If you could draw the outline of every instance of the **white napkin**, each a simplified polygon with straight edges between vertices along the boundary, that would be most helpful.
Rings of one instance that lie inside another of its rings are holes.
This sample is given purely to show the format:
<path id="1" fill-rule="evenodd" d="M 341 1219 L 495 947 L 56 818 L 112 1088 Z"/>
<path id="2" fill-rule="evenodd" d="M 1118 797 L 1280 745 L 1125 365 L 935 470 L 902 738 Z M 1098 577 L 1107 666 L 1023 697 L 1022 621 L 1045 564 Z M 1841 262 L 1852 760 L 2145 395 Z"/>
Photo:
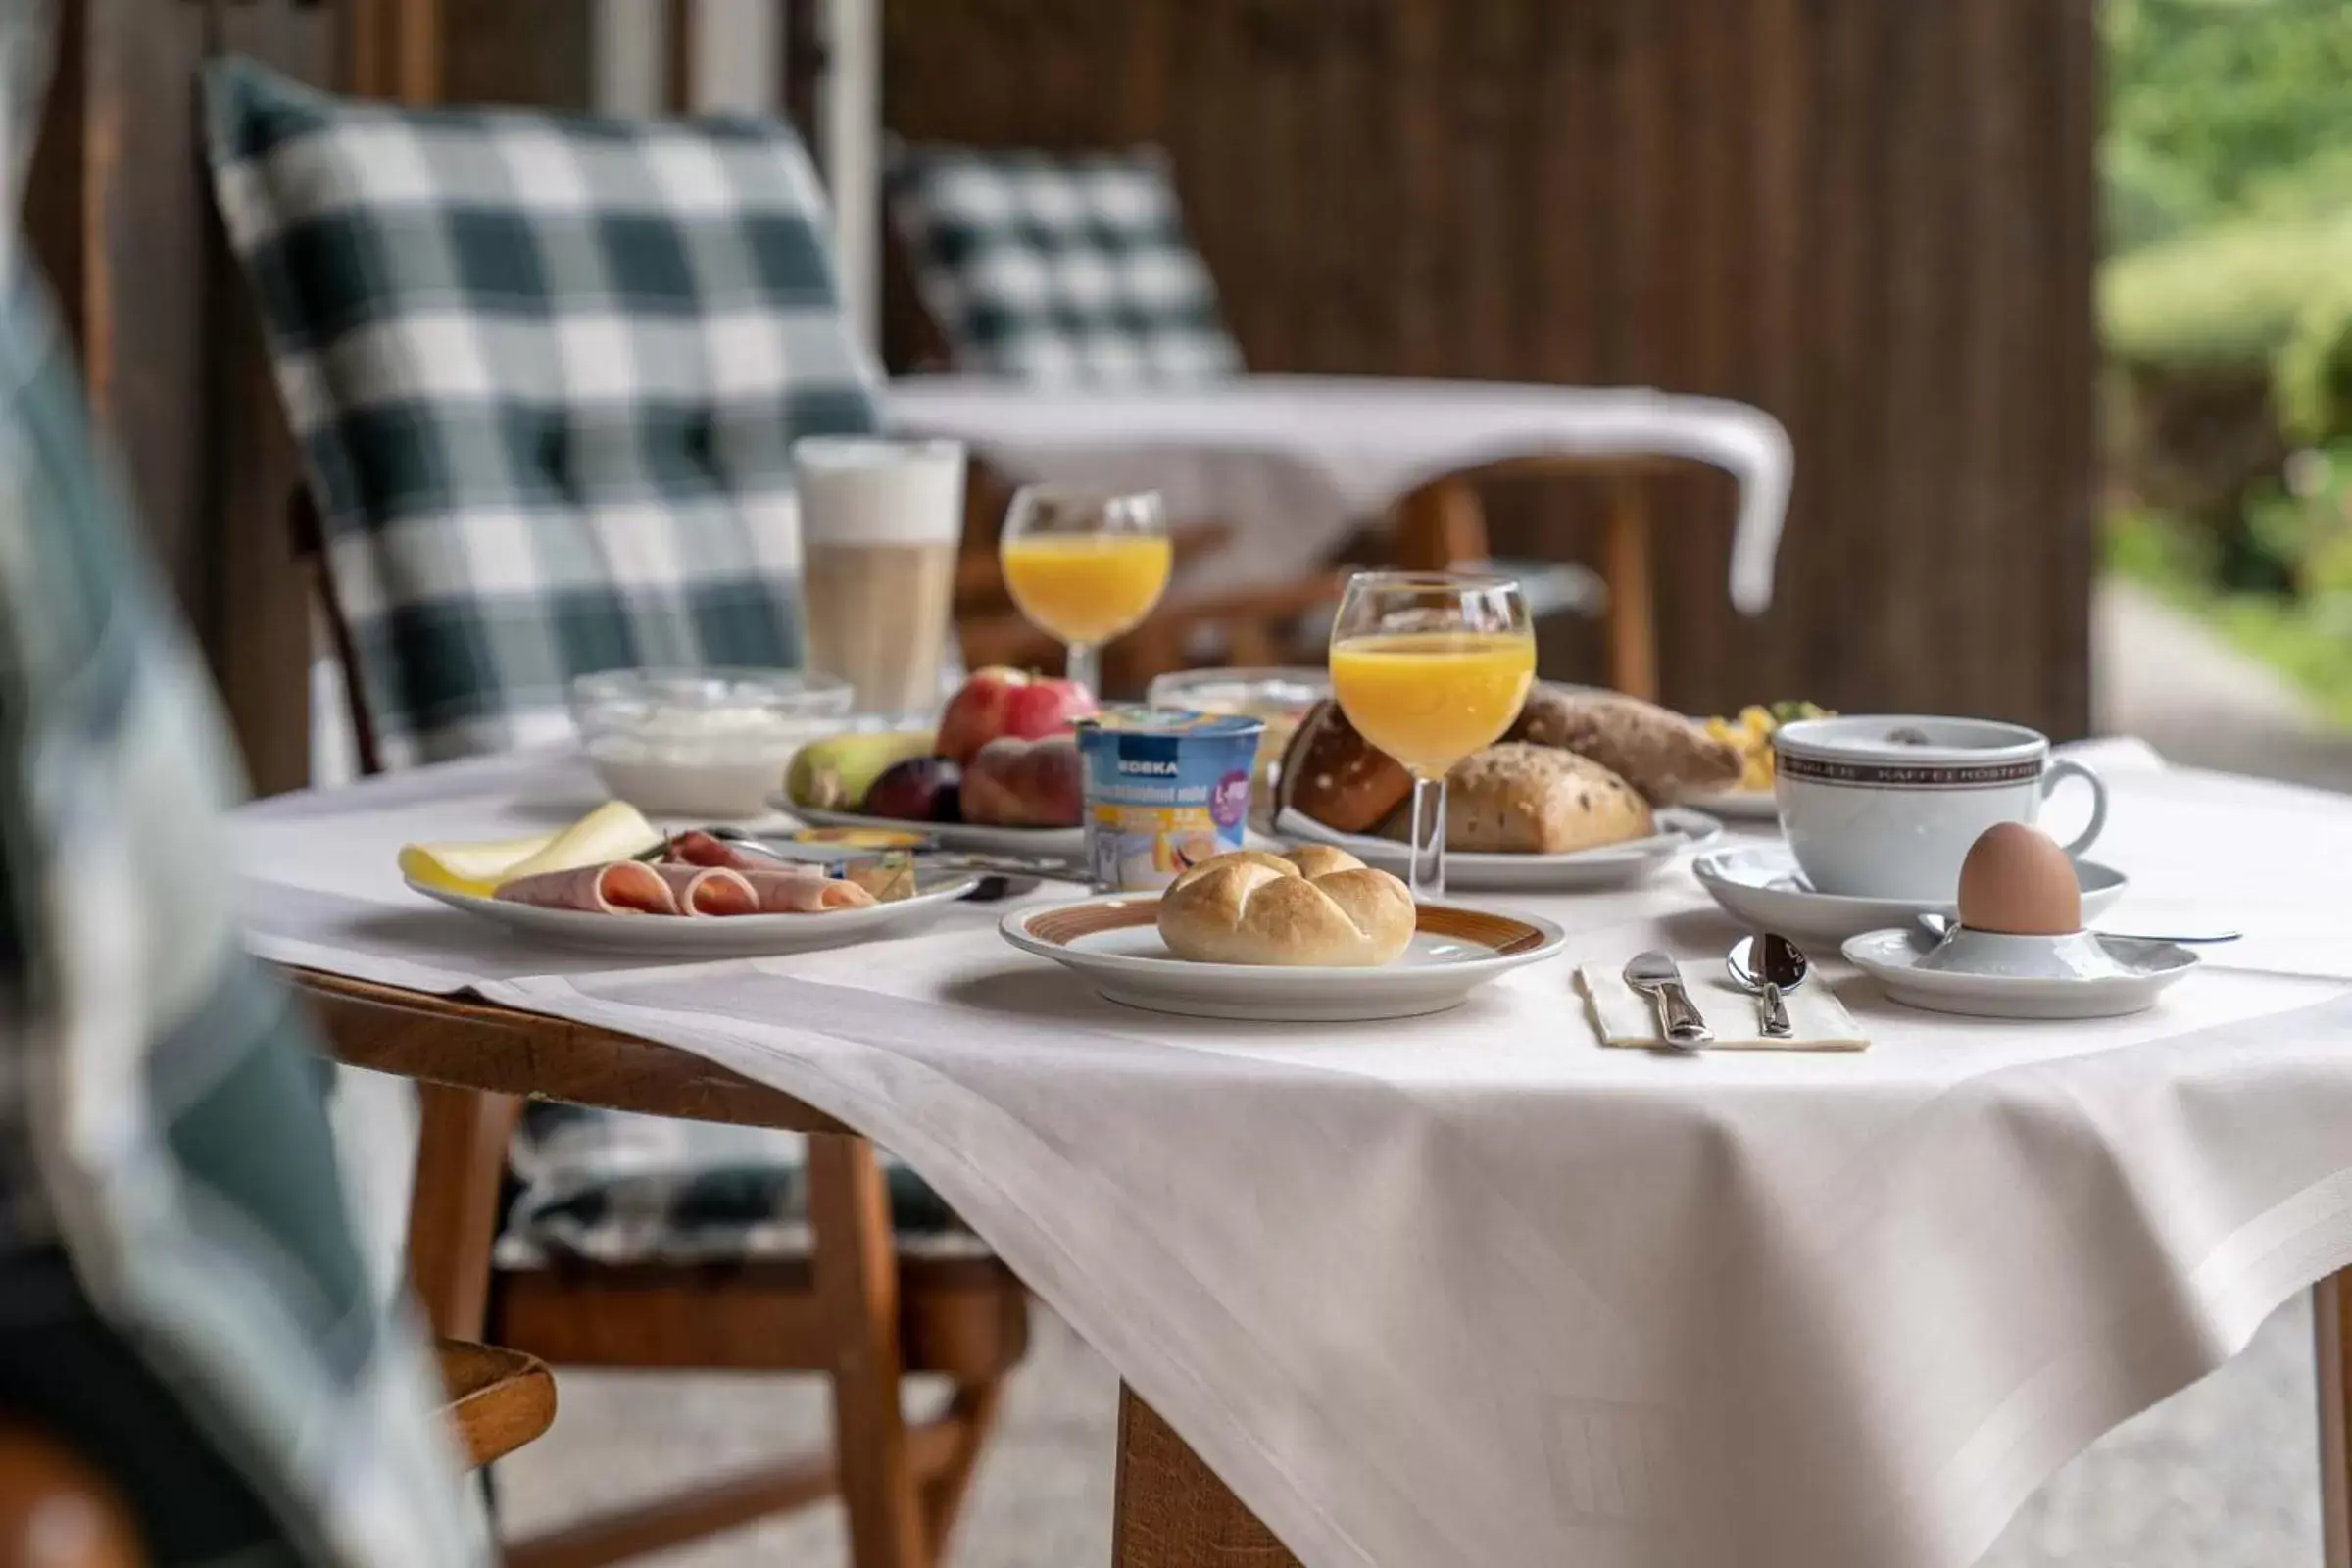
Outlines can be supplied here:
<path id="1" fill-rule="evenodd" d="M 1787 1038 L 1764 1037 L 1759 1030 L 1760 998 L 1736 987 L 1726 978 L 1710 977 L 1686 968 L 1685 989 L 1714 1035 L 1706 1049 L 1859 1051 L 1870 1042 L 1834 993 L 1818 982 L 1783 995 L 1793 1032 Z M 1620 971 L 1601 965 L 1582 965 L 1577 970 L 1578 985 L 1587 997 L 1595 1030 L 1604 1046 L 1654 1050 L 1663 1044 L 1652 1002 L 1625 982 Z"/>

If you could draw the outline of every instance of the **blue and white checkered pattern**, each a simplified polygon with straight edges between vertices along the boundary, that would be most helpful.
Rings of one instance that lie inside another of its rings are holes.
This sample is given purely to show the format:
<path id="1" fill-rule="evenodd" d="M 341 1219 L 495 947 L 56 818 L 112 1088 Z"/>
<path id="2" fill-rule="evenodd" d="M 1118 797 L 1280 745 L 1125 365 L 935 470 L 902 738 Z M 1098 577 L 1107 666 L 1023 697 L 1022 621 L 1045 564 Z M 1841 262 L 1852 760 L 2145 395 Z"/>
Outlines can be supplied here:
<path id="1" fill-rule="evenodd" d="M 334 99 L 234 59 L 208 73 L 211 156 L 221 212 L 260 303 L 280 389 L 305 451 L 323 524 L 328 582 L 355 644 L 356 673 L 385 766 L 467 755 L 566 734 L 565 686 L 576 673 L 633 665 L 792 665 L 799 662 L 799 542 L 789 447 L 799 435 L 873 429 L 878 372 L 840 316 L 824 201 L 804 148 L 786 125 L 753 119 L 643 124 L 536 114 L 410 109 Z"/>
<path id="2" fill-rule="evenodd" d="M 959 369 L 1053 384 L 1187 384 L 1238 374 L 1243 368 L 1239 350 L 1222 321 L 1213 281 L 1185 231 L 1180 205 L 1164 156 L 1154 149 L 1068 156 L 934 147 L 901 149 L 892 161 L 889 209 L 907 250 L 916 288 Z"/>

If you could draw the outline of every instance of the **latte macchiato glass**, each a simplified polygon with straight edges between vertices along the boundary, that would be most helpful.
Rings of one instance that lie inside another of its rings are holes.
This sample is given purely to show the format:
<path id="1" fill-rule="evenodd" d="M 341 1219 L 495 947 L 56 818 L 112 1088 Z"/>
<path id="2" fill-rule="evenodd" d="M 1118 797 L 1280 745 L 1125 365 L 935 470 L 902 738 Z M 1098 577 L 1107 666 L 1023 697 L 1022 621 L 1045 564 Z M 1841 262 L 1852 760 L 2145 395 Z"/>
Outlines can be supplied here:
<path id="1" fill-rule="evenodd" d="M 2035 823 L 2044 802 L 2061 779 L 2078 776 L 2091 787 L 2088 825 L 2064 849 L 2077 857 L 2094 841 L 2103 825 L 2108 798 L 2103 781 L 2078 761 L 2051 759 L 2047 738 L 2030 728 L 1996 721 L 1917 715 L 1846 715 L 1787 723 L 1775 733 L 1776 793 L 1782 824 L 1799 868 L 1817 893 L 1948 906 L 1956 896 L 1961 863 L 1980 833 L 1998 821 Z"/>
<path id="2" fill-rule="evenodd" d="M 804 616 L 809 665 L 851 682 L 858 710 L 901 718 L 927 718 L 938 706 L 962 524 L 965 454 L 958 442 L 813 436 L 794 443 L 803 558 Z"/>

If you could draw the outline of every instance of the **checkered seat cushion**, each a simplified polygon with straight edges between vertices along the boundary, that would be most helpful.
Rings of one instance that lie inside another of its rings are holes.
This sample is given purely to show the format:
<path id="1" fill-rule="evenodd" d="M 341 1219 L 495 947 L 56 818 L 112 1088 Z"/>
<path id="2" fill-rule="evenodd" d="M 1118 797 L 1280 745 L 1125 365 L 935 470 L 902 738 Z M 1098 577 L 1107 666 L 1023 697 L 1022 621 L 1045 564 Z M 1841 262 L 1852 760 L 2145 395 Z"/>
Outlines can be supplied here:
<path id="1" fill-rule="evenodd" d="M 565 683 L 581 672 L 631 665 L 797 664 L 800 552 L 789 451 L 797 436 L 873 429 L 877 373 L 839 313 L 824 205 L 804 147 L 780 122 L 750 119 L 642 124 L 524 113 L 420 111 L 330 98 L 237 59 L 207 74 L 211 159 L 224 223 L 253 287 L 321 518 L 328 581 L 355 647 L 355 675 L 385 766 L 461 756 L 566 734 Z"/>
<path id="2" fill-rule="evenodd" d="M 937 324 L 957 369 L 1050 383 L 1184 384 L 1238 374 L 1243 367 L 1239 349 L 1223 322 L 1212 278 L 1187 235 L 1166 157 L 1155 148 L 1073 155 L 906 146 L 894 151 L 888 202 L 919 297 Z"/>
<path id="3" fill-rule="evenodd" d="M 636 664 L 797 664 L 798 546 L 788 448 L 798 435 L 872 428 L 875 381 L 840 315 L 825 237 L 830 227 L 803 149 L 787 126 L 755 121 L 638 125 L 523 114 L 412 111 L 334 99 L 233 60 L 208 78 L 216 182 L 230 234 L 249 272 L 325 521 L 327 577 L 353 645 L 356 682 L 385 767 L 489 752 L 568 729 L 562 699 L 571 674 Z M 527 1107 L 511 1162 L 517 1183 L 498 1255 L 510 1267 L 574 1257 L 613 1263 L 791 1255 L 808 1241 L 803 1147 L 798 1135 L 622 1116 L 541 1103 Z M 901 1167 L 890 1185 L 908 1246 L 977 1248 L 946 1208 Z"/>

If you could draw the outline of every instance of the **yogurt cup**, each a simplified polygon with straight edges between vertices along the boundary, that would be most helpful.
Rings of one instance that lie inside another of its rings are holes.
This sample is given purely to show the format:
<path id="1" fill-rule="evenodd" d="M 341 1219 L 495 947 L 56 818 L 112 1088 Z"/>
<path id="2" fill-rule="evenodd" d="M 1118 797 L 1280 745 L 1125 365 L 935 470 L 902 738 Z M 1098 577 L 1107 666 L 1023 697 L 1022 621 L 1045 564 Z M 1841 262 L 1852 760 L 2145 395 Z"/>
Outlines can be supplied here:
<path id="1" fill-rule="evenodd" d="M 1097 892 L 1157 891 L 1194 864 L 1244 846 L 1249 816 L 1252 760 L 1265 721 L 1250 716 L 1150 708 L 1122 708 L 1082 720 L 1076 726 L 1085 773 L 1083 821 L 1089 864 Z"/>

